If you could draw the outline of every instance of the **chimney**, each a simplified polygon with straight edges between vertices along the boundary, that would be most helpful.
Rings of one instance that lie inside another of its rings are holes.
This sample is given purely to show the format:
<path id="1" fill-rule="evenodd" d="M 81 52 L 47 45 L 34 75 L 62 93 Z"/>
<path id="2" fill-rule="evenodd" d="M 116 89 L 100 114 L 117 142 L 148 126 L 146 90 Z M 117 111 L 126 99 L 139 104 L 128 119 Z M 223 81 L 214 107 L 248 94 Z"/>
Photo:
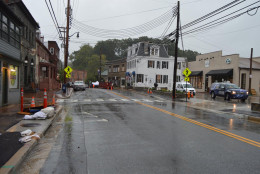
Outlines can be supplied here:
<path id="1" fill-rule="evenodd" d="M 40 39 L 43 44 L 44 42 L 44 36 L 41 36 Z"/>

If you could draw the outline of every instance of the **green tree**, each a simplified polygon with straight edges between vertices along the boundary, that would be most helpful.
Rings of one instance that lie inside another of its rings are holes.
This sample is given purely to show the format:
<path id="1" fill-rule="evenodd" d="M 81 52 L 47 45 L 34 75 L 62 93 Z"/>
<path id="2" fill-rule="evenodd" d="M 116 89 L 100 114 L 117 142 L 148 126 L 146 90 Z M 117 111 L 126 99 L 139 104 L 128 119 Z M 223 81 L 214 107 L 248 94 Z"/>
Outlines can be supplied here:
<path id="1" fill-rule="evenodd" d="M 96 81 L 98 78 L 98 71 L 100 68 L 100 55 L 96 54 L 94 54 L 94 48 L 88 44 L 88 45 L 82 45 L 78 51 L 74 51 L 70 56 L 70 60 L 72 63 L 72 68 L 78 70 L 82 70 L 87 71 L 87 80 Z M 101 56 L 101 67 L 103 70 L 105 65 L 106 59 L 106 57 L 103 53 Z"/>

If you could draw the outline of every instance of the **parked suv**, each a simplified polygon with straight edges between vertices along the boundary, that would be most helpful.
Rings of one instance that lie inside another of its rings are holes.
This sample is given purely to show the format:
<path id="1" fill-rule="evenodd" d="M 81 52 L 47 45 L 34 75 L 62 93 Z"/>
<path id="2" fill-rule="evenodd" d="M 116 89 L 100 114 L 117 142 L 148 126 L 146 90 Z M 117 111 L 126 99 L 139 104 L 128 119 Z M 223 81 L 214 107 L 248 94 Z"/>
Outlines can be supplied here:
<path id="1" fill-rule="evenodd" d="M 186 88 L 187 90 L 187 92 L 192 92 L 195 97 L 196 91 L 192 86 L 191 84 L 187 82 L 188 83 L 184 82 L 177 82 L 176 85 L 176 90 L 182 92 L 186 92 Z"/>
<path id="2" fill-rule="evenodd" d="M 224 100 L 236 99 L 240 99 L 244 102 L 248 97 L 248 91 L 243 89 L 241 89 L 236 85 L 232 83 L 224 82 L 217 83 L 219 82 L 215 83 L 214 83 L 211 85 L 210 92 L 211 97 L 214 99 L 218 96 L 224 97 Z"/>
<path id="3" fill-rule="evenodd" d="M 75 81 L 73 87 L 73 88 L 75 91 L 80 90 L 85 90 L 86 87 L 84 82 L 82 81 Z"/>

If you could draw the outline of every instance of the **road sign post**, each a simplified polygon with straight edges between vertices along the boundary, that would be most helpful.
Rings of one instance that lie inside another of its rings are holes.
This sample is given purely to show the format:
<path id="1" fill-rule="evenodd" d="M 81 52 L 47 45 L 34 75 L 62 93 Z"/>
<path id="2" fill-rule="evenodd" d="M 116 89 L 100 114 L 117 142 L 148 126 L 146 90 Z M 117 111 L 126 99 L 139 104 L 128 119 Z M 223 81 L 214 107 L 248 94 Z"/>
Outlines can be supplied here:
<path id="1" fill-rule="evenodd" d="M 66 73 L 66 78 L 70 78 L 71 76 L 71 74 L 70 73 L 74 70 L 69 66 L 67 66 L 64 70 Z"/>
<path id="2" fill-rule="evenodd" d="M 187 88 L 187 81 L 191 80 L 189 78 L 189 74 L 190 76 L 191 72 L 187 67 L 183 72 L 183 73 L 186 77 L 185 76 L 186 86 L 186 103 L 187 101 L 187 93 L 188 95 Z"/>

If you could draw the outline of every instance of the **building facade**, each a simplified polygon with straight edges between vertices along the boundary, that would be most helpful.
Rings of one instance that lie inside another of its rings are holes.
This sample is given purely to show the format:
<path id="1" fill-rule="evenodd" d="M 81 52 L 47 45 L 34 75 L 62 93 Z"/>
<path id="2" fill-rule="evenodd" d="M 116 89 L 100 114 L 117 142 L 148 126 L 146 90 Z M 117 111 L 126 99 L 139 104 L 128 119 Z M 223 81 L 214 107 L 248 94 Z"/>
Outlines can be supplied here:
<path id="1" fill-rule="evenodd" d="M 192 72 L 190 76 L 190 81 L 194 88 L 199 92 L 203 92 L 208 91 L 212 83 L 216 82 L 229 81 L 237 85 L 243 89 L 247 89 L 248 91 L 249 85 L 250 58 L 241 58 L 238 54 L 226 55 L 222 55 L 222 51 L 217 51 L 209 53 L 196 56 L 196 61 L 191 62 L 187 63 L 189 68 Z M 252 89 L 255 89 L 259 95 L 260 89 L 260 58 L 253 58 L 252 65 Z"/>
<path id="2" fill-rule="evenodd" d="M 35 76 L 36 74 L 35 83 L 35 88 L 41 90 L 47 89 L 48 90 L 54 90 L 60 88 L 60 84 L 57 79 L 58 73 L 59 52 L 60 50 L 56 42 L 57 41 L 49 41 L 46 43 L 44 43 L 44 38 L 39 36 L 41 35 L 37 33 L 38 37 L 36 39 L 36 71 Z"/>
<path id="3" fill-rule="evenodd" d="M 73 70 L 71 74 L 70 82 L 71 81 L 73 82 L 78 81 L 84 81 L 85 82 L 87 78 L 87 71 L 81 70 Z"/>
<path id="4" fill-rule="evenodd" d="M 9 8 L 2 0 L 0 0 L 0 106 L 11 104 L 15 104 L 20 102 L 20 77 L 22 64 L 20 52 L 20 28 L 23 27 L 23 23 L 21 21 Z"/>
<path id="5" fill-rule="evenodd" d="M 173 90 L 173 76 L 174 64 L 175 58 L 168 55 L 168 50 L 167 45 L 158 45 L 146 42 L 139 42 L 141 43 L 134 44 L 128 48 L 127 63 L 127 67 L 126 78 L 128 85 L 136 87 L 147 87 L 151 88 L 154 87 L 154 83 L 158 83 L 158 89 L 164 88 L 168 90 Z M 178 62 L 177 69 L 177 81 L 183 81 L 185 77 L 181 74 L 186 67 L 186 60 L 188 59 L 182 57 L 178 57 L 177 62 Z"/>
<path id="6" fill-rule="evenodd" d="M 40 28 L 38 24 L 33 17 L 25 5 L 22 0 L 5 0 L 6 3 L 12 11 L 16 14 L 23 23 L 24 25 L 21 29 L 21 60 L 23 63 L 21 69 L 21 86 L 26 90 L 34 90 L 35 84 L 36 60 L 36 31 Z"/>
<path id="7" fill-rule="evenodd" d="M 119 87 L 125 87 L 126 81 L 125 82 L 126 72 L 126 58 L 122 59 L 120 59 L 111 61 L 106 63 L 106 65 L 108 68 L 108 72 L 107 79 L 108 77 L 108 82 L 112 82 L 114 86 Z"/>

